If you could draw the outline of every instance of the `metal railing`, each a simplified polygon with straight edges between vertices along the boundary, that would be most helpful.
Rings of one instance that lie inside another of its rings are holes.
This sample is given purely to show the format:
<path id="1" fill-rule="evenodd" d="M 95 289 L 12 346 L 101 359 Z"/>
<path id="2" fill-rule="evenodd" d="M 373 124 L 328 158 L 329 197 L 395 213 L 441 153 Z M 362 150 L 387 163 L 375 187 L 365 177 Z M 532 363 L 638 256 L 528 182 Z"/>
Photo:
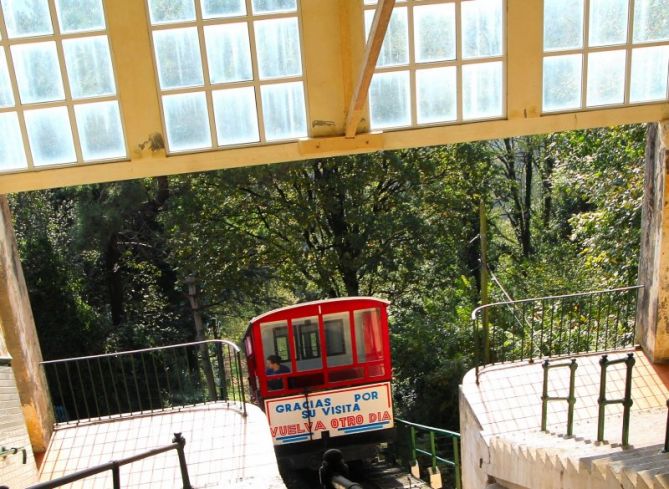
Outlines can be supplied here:
<path id="1" fill-rule="evenodd" d="M 578 366 L 575 359 L 570 359 L 572 361 L 558 364 L 550 364 L 549 360 L 545 360 L 542 365 L 544 370 L 542 396 L 542 408 L 541 431 L 547 432 L 547 422 L 548 402 L 553 401 L 566 401 L 568 404 L 567 427 L 567 436 L 573 436 L 574 405 L 576 401 L 575 394 L 575 373 Z M 548 396 L 548 387 L 549 369 L 564 368 L 566 367 L 570 369 L 570 375 L 568 396 L 564 397 Z"/>
<path id="2" fill-rule="evenodd" d="M 452 431 L 437 428 L 414 423 L 397 418 L 394 421 L 399 425 L 403 425 L 409 428 L 410 434 L 410 463 L 413 465 L 418 462 L 418 455 L 422 455 L 429 458 L 432 469 L 436 470 L 439 464 L 453 469 L 454 473 L 454 489 L 461 489 L 460 445 L 460 434 Z M 418 447 L 417 431 L 429 434 L 426 441 L 429 447 L 423 448 Z M 438 445 L 440 440 L 451 440 L 451 446 Z M 446 458 L 445 452 L 452 454 L 452 459 Z"/>
<path id="3" fill-rule="evenodd" d="M 210 402 L 222 401 L 238 406 L 246 417 L 246 391 L 240 349 L 232 342 L 225 340 L 208 340 L 153 348 L 42 362 L 55 410 L 57 423 L 77 423 L 83 420 L 99 420 L 126 415 L 149 413 Z"/>
<path id="4" fill-rule="evenodd" d="M 598 401 L 599 408 L 598 413 L 598 426 L 597 441 L 602 442 L 604 438 L 605 411 L 606 405 L 617 404 L 622 404 L 623 408 L 622 445 L 627 447 L 629 438 L 629 429 L 630 413 L 633 402 L 631 397 L 632 381 L 632 371 L 635 364 L 634 353 L 628 353 L 627 357 L 614 360 L 608 360 L 608 355 L 602 355 L 600 362 L 600 389 Z M 623 398 L 617 399 L 606 399 L 607 367 L 617 364 L 625 364 L 626 368 L 625 387 Z"/>
<path id="5" fill-rule="evenodd" d="M 189 478 L 188 470 L 184 452 L 185 440 L 180 433 L 175 433 L 171 444 L 163 447 L 153 449 L 130 457 L 89 468 L 62 477 L 30 486 L 26 489 L 52 489 L 84 479 L 108 471 L 112 471 L 113 489 L 120 489 L 121 485 L 120 480 L 120 467 L 144 459 L 172 450 L 176 450 L 178 455 L 182 480 L 183 489 L 192 489 Z"/>
<path id="6" fill-rule="evenodd" d="M 635 335 L 637 294 L 642 285 L 590 292 L 493 303 L 476 308 L 471 315 L 474 328 L 474 336 L 478 358 L 476 362 L 478 381 L 478 368 L 483 365 L 507 361 L 530 360 L 537 358 L 585 352 L 615 350 L 633 345 Z"/>

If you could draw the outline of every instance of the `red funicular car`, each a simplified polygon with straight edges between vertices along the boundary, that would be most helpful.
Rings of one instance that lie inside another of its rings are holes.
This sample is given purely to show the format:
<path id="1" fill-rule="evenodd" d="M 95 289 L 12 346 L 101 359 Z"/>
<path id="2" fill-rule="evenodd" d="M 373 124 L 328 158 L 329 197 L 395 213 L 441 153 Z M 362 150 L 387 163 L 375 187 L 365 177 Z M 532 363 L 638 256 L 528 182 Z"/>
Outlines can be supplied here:
<path id="1" fill-rule="evenodd" d="M 374 298 L 350 297 L 305 303 L 270 311 L 251 320 L 244 339 L 250 382 L 256 400 L 267 415 L 278 458 L 296 467 L 318 466 L 323 449 L 339 447 L 347 461 L 373 457 L 378 444 L 392 438 L 394 426 L 390 380 L 392 375 L 387 316 L 388 301 Z"/>

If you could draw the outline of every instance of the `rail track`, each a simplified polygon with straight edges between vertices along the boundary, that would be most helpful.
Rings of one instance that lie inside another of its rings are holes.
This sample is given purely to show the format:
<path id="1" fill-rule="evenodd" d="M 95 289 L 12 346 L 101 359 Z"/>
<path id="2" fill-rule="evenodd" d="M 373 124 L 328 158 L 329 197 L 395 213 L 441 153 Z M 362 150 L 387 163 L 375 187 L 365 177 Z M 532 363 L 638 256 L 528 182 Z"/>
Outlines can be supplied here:
<path id="1" fill-rule="evenodd" d="M 423 481 L 415 478 L 402 469 L 398 467 L 385 462 L 368 463 L 360 467 L 353 467 L 350 475 L 350 479 L 358 483 L 365 489 L 427 489 L 430 487 Z M 287 489 L 321 489 L 317 471 L 307 470 L 303 470 L 295 471 L 282 468 L 281 472 Z"/>

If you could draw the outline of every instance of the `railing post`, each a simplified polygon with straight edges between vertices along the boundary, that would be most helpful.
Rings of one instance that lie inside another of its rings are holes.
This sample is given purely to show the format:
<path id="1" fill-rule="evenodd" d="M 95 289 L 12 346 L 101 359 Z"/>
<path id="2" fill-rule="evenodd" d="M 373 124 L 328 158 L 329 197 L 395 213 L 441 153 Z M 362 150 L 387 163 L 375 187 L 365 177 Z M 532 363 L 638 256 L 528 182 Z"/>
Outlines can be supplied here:
<path id="1" fill-rule="evenodd" d="M 543 371 L 543 375 L 542 402 L 541 431 L 546 432 L 547 430 L 547 416 L 548 394 L 548 384 L 549 360 L 545 360 L 542 364 Z"/>
<path id="2" fill-rule="evenodd" d="M 411 465 L 415 464 L 417 459 L 416 456 L 416 431 L 414 427 L 410 425 L 410 443 L 411 461 Z"/>
<path id="3" fill-rule="evenodd" d="M 665 432 L 665 437 L 664 448 L 662 452 L 663 453 L 668 453 L 669 451 L 669 400 L 667 400 L 666 403 L 668 411 L 667 414 L 667 420 Z"/>
<path id="4" fill-rule="evenodd" d="M 189 479 L 188 468 L 186 462 L 184 451 L 185 444 L 186 442 L 181 433 L 175 433 L 172 442 L 178 444 L 177 450 L 179 461 L 183 485 L 183 489 L 192 489 L 192 487 Z"/>
<path id="5" fill-rule="evenodd" d="M 453 443 L 453 453 L 455 468 L 455 489 L 461 489 L 461 482 L 460 465 L 459 444 L 457 438 L 453 437 L 452 439 Z"/>
<path id="6" fill-rule="evenodd" d="M 623 402 L 623 417 L 622 440 L 623 446 L 627 446 L 629 438 L 629 425 L 631 409 L 633 402 L 631 397 L 632 379 L 632 370 L 635 363 L 634 353 L 629 353 L 625 360 L 626 370 L 625 390 Z"/>
<path id="7" fill-rule="evenodd" d="M 430 431 L 429 435 L 430 437 L 430 446 L 432 461 L 432 468 L 435 469 L 437 468 L 436 449 L 436 443 L 435 436 L 434 432 Z"/>
<path id="8" fill-rule="evenodd" d="M 112 467 L 113 488 L 115 489 L 119 489 L 121 488 L 120 483 L 120 469 L 118 463 L 115 462 L 113 468 Z"/>
<path id="9" fill-rule="evenodd" d="M 242 369 L 241 355 L 239 351 L 236 352 L 237 363 L 238 379 L 240 387 L 241 400 L 242 404 L 243 412 L 243 416 L 246 417 L 247 415 L 247 411 L 245 397 L 245 388 L 243 380 Z"/>
<path id="10" fill-rule="evenodd" d="M 600 391 L 598 401 L 599 408 L 598 417 L 598 422 L 597 441 L 601 443 L 604 439 L 605 417 L 606 395 L 606 374 L 608 363 L 608 355 L 602 355 L 602 356 L 599 362 L 600 366 Z"/>
<path id="11" fill-rule="evenodd" d="M 576 400 L 575 395 L 575 375 L 577 367 L 576 359 L 572 359 L 569 366 L 570 372 L 570 379 L 568 399 L 568 409 L 567 432 L 567 436 L 573 436 L 573 430 L 574 408 Z"/>

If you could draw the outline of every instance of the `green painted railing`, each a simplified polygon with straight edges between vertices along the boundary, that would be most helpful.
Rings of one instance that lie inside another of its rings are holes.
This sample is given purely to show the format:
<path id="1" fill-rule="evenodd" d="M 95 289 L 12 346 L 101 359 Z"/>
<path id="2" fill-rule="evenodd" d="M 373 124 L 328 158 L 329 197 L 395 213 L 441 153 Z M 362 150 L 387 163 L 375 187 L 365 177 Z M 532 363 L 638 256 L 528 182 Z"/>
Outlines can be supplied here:
<path id="1" fill-rule="evenodd" d="M 567 429 L 567 436 L 573 436 L 574 406 L 576 401 L 575 394 L 575 373 L 578 366 L 575 358 L 569 362 L 554 364 L 550 364 L 549 360 L 545 360 L 542 365 L 544 371 L 542 395 L 542 407 L 541 430 L 547 432 L 547 420 L 548 402 L 553 401 L 566 401 L 568 404 Z M 570 369 L 569 393 L 567 397 L 555 397 L 548 396 L 548 386 L 549 370 L 566 367 Z"/>
<path id="2" fill-rule="evenodd" d="M 439 464 L 446 466 L 454 470 L 455 489 L 461 489 L 460 445 L 460 434 L 451 431 L 410 422 L 396 418 L 395 423 L 408 427 L 410 432 L 410 449 L 411 465 L 417 463 L 419 454 L 430 457 L 432 469 L 437 469 Z M 438 447 L 438 439 L 450 438 L 452 445 L 452 460 L 441 456 Z M 425 448 L 417 446 L 417 435 L 419 432 L 428 434 L 428 442 L 429 446 Z"/>

